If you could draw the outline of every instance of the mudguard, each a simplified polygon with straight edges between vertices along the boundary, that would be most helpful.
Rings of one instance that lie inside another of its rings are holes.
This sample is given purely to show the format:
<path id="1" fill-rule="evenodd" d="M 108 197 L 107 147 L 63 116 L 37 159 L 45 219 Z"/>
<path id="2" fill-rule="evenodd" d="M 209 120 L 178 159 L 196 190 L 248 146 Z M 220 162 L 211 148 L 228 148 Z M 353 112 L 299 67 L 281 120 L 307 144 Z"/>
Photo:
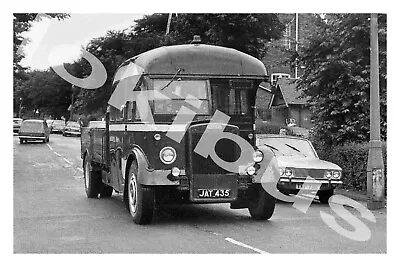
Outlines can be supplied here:
<path id="1" fill-rule="evenodd" d="M 256 175 L 254 176 L 253 177 L 252 182 L 255 183 L 262 183 L 267 182 L 278 181 L 280 177 L 278 163 L 275 156 L 272 151 L 268 148 L 264 146 L 259 146 L 261 147 L 256 147 L 262 152 L 264 156 L 263 160 L 259 163 L 260 167 L 257 171 Z"/>
<path id="2" fill-rule="evenodd" d="M 124 159 L 122 163 L 123 168 L 125 165 L 125 170 L 122 170 L 126 177 L 129 171 L 130 165 L 132 162 L 136 160 L 138 167 L 138 176 L 137 178 L 139 183 L 143 185 L 179 185 L 179 181 L 171 181 L 166 177 L 170 174 L 170 170 L 155 170 L 150 168 L 147 158 L 143 152 L 139 147 L 134 147 L 127 158 L 126 163 Z M 133 157 L 133 161 L 129 160 L 130 157 Z"/>

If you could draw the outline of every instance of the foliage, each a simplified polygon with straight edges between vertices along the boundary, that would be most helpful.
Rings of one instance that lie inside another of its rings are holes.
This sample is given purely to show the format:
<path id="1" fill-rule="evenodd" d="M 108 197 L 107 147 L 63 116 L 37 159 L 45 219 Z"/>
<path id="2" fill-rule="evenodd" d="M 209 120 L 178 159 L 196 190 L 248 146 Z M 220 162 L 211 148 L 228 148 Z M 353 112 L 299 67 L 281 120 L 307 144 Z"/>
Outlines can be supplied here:
<path id="1" fill-rule="evenodd" d="M 366 191 L 367 187 L 367 169 L 369 145 L 368 143 L 348 143 L 328 149 L 322 147 L 315 143 L 314 145 L 320 158 L 334 163 L 340 166 L 343 171 L 342 177 L 343 183 L 342 187 L 346 189 L 361 191 Z M 387 146 L 385 141 L 382 147 L 385 172 L 383 173 L 387 174 Z M 386 186 L 387 179 L 385 174 L 385 184 Z"/>
<path id="2" fill-rule="evenodd" d="M 26 114 L 30 111 L 39 109 L 41 114 L 51 115 L 56 118 L 60 118 L 62 116 L 66 117 L 68 113 L 67 109 L 71 102 L 71 96 L 72 90 L 71 85 L 60 77 L 55 72 L 48 70 L 50 71 L 32 71 L 24 73 L 23 79 L 17 79 L 13 80 L 17 83 L 15 86 L 15 91 L 18 96 L 19 97 L 14 100 L 18 102 L 18 106 L 14 104 L 14 111 L 19 113 L 19 106 L 22 106 L 22 114 Z"/>
<path id="3" fill-rule="evenodd" d="M 370 79 L 370 27 L 369 14 L 334 14 L 329 16 L 329 19 L 312 38 L 309 45 L 300 53 L 298 60 L 307 67 L 298 84 L 298 88 L 303 90 L 304 94 L 310 97 L 309 103 L 312 112 L 316 135 L 327 147 L 351 141 L 367 141 L 369 137 L 369 101 Z M 380 71 L 379 83 L 381 99 L 381 127 L 382 139 L 386 139 L 387 118 L 386 111 L 386 93 L 387 89 L 386 72 L 386 38 L 387 34 L 386 15 L 379 15 L 379 57 Z"/>
<path id="4" fill-rule="evenodd" d="M 280 38 L 285 27 L 279 20 L 277 14 L 180 14 L 171 19 L 170 33 L 167 39 L 167 44 L 181 44 L 188 43 L 192 40 L 194 35 L 200 35 L 203 43 L 228 47 L 233 48 L 261 59 L 264 55 L 266 51 L 265 45 L 272 40 Z M 136 21 L 137 23 L 133 30 L 140 36 L 151 33 L 161 35 L 165 34 L 168 17 L 168 14 L 153 14 Z"/>

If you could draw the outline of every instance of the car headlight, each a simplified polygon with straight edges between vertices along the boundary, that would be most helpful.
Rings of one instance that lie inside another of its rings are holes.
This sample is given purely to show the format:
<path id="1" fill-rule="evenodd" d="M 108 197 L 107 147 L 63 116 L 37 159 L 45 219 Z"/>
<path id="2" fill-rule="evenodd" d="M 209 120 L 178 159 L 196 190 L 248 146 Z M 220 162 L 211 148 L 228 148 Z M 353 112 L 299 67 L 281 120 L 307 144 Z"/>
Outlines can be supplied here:
<path id="1" fill-rule="evenodd" d="M 331 179 L 332 175 L 332 172 L 330 171 L 325 171 L 324 177 L 328 179 Z"/>
<path id="2" fill-rule="evenodd" d="M 258 150 L 254 151 L 253 156 L 253 158 L 254 162 L 258 163 L 262 161 L 264 157 L 263 153 L 261 152 L 263 151 Z"/>
<path id="3" fill-rule="evenodd" d="M 333 178 L 336 179 L 340 179 L 341 173 L 340 171 L 333 171 L 332 174 Z"/>
<path id="4" fill-rule="evenodd" d="M 286 168 L 285 171 L 285 176 L 289 177 L 293 176 L 293 170 L 288 168 Z"/>
<path id="5" fill-rule="evenodd" d="M 174 162 L 176 158 L 176 152 L 174 148 L 170 147 L 164 147 L 160 152 L 160 160 L 165 164 L 170 164 Z"/>
<path id="6" fill-rule="evenodd" d="M 293 177 L 294 175 L 294 171 L 290 168 L 280 168 L 280 176 L 283 177 Z"/>

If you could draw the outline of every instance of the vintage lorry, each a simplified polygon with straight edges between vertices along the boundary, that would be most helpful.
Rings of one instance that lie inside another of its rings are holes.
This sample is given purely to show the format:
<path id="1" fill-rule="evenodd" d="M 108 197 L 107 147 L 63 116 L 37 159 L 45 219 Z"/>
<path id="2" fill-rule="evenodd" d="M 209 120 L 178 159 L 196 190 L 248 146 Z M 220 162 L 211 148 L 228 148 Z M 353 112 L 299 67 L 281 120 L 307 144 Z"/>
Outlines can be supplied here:
<path id="1" fill-rule="evenodd" d="M 162 47 L 151 50 L 127 60 L 118 68 L 113 80 L 113 94 L 110 99 L 104 122 L 99 122 L 82 128 L 81 145 L 86 193 L 88 198 L 110 197 L 114 191 L 123 194 L 123 199 L 135 223 L 146 224 L 151 222 L 155 205 L 162 203 L 230 203 L 231 208 L 248 208 L 252 218 L 266 220 L 272 216 L 275 206 L 275 199 L 263 189 L 257 173 L 262 165 L 266 163 L 264 157 L 267 150 L 261 151 L 255 147 L 255 96 L 259 84 L 268 77 L 263 63 L 255 58 L 233 49 L 195 43 Z M 211 151 L 204 151 L 211 147 Z"/>

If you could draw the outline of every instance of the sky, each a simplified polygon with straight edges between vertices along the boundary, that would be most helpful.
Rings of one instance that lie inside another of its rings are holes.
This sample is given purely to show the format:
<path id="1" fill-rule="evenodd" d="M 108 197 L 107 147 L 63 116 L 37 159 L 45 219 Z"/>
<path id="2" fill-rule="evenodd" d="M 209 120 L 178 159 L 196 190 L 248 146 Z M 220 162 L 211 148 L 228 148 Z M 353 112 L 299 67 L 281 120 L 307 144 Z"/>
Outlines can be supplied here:
<path id="1" fill-rule="evenodd" d="M 69 18 L 62 20 L 44 18 L 40 21 L 34 21 L 29 31 L 23 35 L 30 40 L 24 49 L 26 57 L 21 61 L 21 65 L 41 70 L 47 69 L 51 66 L 62 63 L 70 63 L 79 58 L 81 46 L 86 45 L 91 39 L 105 35 L 110 30 L 123 30 L 134 24 L 134 20 L 142 18 L 145 14 L 125 14 L 117 13 L 111 14 L 92 13 L 82 14 L 72 13 Z"/>

